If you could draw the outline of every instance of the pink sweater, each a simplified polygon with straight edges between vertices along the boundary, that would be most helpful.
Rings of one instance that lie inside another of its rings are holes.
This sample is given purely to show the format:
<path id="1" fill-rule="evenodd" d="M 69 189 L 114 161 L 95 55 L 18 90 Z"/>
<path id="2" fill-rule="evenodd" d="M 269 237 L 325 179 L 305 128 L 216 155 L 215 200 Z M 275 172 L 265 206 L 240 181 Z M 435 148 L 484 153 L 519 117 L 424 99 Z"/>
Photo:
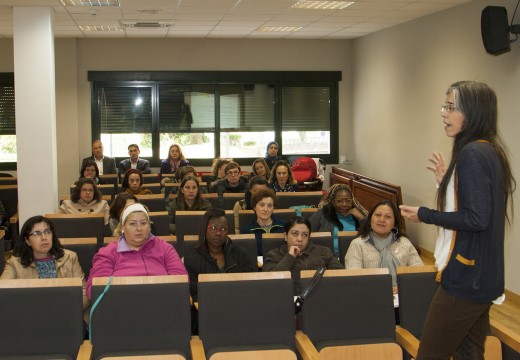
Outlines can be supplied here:
<path id="1" fill-rule="evenodd" d="M 155 236 L 151 236 L 147 242 L 138 250 L 130 250 L 126 244 L 124 237 L 117 240 L 100 249 L 93 259 L 93 265 L 87 282 L 86 289 L 87 296 L 91 298 L 91 293 L 92 279 L 98 277 L 121 276 L 142 276 L 165 275 L 177 275 L 188 274 L 179 256 L 173 246 Z"/>

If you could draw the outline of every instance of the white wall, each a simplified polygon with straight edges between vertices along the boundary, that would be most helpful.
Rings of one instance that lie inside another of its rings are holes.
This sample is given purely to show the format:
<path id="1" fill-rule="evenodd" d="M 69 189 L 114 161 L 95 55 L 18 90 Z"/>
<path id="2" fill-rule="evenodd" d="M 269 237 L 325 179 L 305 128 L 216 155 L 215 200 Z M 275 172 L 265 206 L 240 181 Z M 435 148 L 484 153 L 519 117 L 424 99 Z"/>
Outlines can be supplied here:
<path id="1" fill-rule="evenodd" d="M 354 169 L 369 176 L 386 180 L 401 186 L 405 203 L 435 207 L 435 181 L 431 172 L 426 170 L 427 159 L 434 149 L 449 155 L 451 150 L 451 140 L 445 135 L 440 115 L 440 105 L 444 102 L 446 87 L 458 80 L 478 80 L 488 83 L 496 91 L 499 102 L 499 128 L 509 148 L 514 175 L 520 184 L 520 145 L 517 139 L 520 132 L 520 125 L 518 121 L 520 90 L 520 43 L 512 44 L 512 51 L 497 57 L 486 53 L 482 44 L 480 28 L 480 15 L 483 8 L 488 5 L 506 6 L 511 18 L 516 0 L 475 1 L 411 22 L 355 40 L 352 45 L 353 103 L 353 129 L 355 142 Z M 520 294 L 520 264 L 517 259 L 520 251 L 518 219 L 507 234 L 506 243 L 506 288 Z M 413 240 L 426 249 L 433 250 L 437 231 L 434 226 L 407 223 L 407 229 Z M 520 214 L 518 190 L 515 194 L 516 214 Z"/>

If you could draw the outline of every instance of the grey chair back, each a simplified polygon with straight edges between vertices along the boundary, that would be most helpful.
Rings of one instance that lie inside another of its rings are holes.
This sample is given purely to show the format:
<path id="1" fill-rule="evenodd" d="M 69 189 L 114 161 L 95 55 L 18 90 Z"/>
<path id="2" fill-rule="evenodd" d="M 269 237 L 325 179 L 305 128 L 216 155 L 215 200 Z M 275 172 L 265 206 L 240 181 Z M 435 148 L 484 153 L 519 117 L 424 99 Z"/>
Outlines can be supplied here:
<path id="1" fill-rule="evenodd" d="M 255 273 L 219 274 L 200 274 L 198 279 L 199 327 L 199 333 L 208 359 L 214 354 L 236 350 L 247 351 L 273 349 L 296 351 L 295 344 L 295 331 L 293 289 L 292 280 L 289 272 L 274 272 L 264 273 Z"/>
<path id="2" fill-rule="evenodd" d="M 138 197 L 139 202 L 146 206 L 150 212 L 153 212 L 166 211 L 166 209 L 164 197 L 162 194 L 149 194 L 145 195 L 136 195 L 137 199 Z"/>
<path id="3" fill-rule="evenodd" d="M 97 237 L 99 246 L 102 246 L 104 234 L 104 214 L 45 214 L 45 217 L 53 223 L 58 238 L 72 238 Z"/>
<path id="4" fill-rule="evenodd" d="M 169 227 L 169 220 L 167 211 L 150 211 L 149 214 L 150 220 L 153 224 L 153 228 L 155 232 L 154 235 L 161 237 L 162 236 L 166 236 L 171 235 Z"/>
<path id="5" fill-rule="evenodd" d="M 83 340 L 83 321 L 82 282 L 81 278 L 58 278 L 56 279 L 30 279 L 0 280 L 0 298 L 2 302 L 0 309 L 0 316 L 3 324 L 0 328 L 0 359 L 26 359 L 30 358 L 75 359 Z"/>
<path id="6" fill-rule="evenodd" d="M 91 339 L 93 347 L 93 359 L 99 359 L 108 356 L 124 356 L 178 354 L 188 359 L 191 357 L 189 344 L 191 335 L 191 317 L 189 288 L 187 275 L 170 275 L 166 276 L 115 277 L 94 311 L 91 318 Z M 109 278 L 97 278 L 93 280 L 92 293 L 92 302 L 95 302 L 104 290 Z"/>
<path id="7" fill-rule="evenodd" d="M 98 245 L 98 240 L 94 236 L 89 238 L 60 238 L 60 242 L 63 247 L 76 253 L 81 267 L 85 275 L 85 279 L 88 279 L 92 265 L 92 261 L 94 256 L 97 252 L 99 248 Z"/>
<path id="8" fill-rule="evenodd" d="M 228 236 L 232 241 L 234 245 L 243 249 L 247 254 L 250 260 L 254 263 L 258 263 L 258 257 L 257 244 L 256 239 L 254 234 L 233 234 Z"/>
<path id="9" fill-rule="evenodd" d="M 311 205 L 318 206 L 319 202 L 323 198 L 323 193 L 320 191 L 311 191 L 307 192 L 280 192 L 276 193 L 277 197 L 277 208 L 281 209 L 286 208 L 290 208 L 291 206 L 306 205 Z"/>
<path id="10" fill-rule="evenodd" d="M 301 324 L 302 330 L 310 339 L 319 352 L 325 347 L 347 345 L 360 345 L 370 343 L 395 343 L 395 321 L 392 286 L 392 279 L 387 269 L 358 269 L 356 270 L 327 270 L 319 283 L 315 286 L 303 305 L 301 313 Z M 301 271 L 300 288 L 304 289 L 314 275 L 314 270 Z"/>
<path id="11" fill-rule="evenodd" d="M 358 232 L 356 231 L 340 231 L 338 234 L 339 257 L 340 262 L 344 265 L 345 263 L 345 257 L 349 247 L 352 241 L 358 236 Z"/>

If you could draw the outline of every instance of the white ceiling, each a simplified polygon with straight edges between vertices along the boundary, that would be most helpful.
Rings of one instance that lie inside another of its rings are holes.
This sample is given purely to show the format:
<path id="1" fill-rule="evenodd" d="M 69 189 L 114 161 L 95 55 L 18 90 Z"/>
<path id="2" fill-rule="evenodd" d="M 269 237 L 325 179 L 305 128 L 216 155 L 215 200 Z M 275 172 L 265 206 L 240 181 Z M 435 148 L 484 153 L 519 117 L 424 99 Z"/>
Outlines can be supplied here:
<path id="1" fill-rule="evenodd" d="M 349 39 L 355 38 L 453 7 L 471 0 L 360 0 L 343 10 L 307 10 L 290 8 L 298 0 L 119 0 L 120 7 L 98 6 L 63 6 L 60 0 L 0 0 L 0 38 L 12 38 L 12 6 L 48 6 L 54 8 L 54 34 L 59 38 L 224 38 Z M 118 31 L 82 31 L 79 26 L 93 25 L 104 26 L 121 26 L 121 21 L 156 22 L 165 22 L 172 23 L 170 27 L 154 29 L 144 29 L 128 28 Z M 279 26 L 302 27 L 298 32 L 261 32 L 256 29 L 263 26 Z M 77 4 L 81 0 L 74 0 Z"/>

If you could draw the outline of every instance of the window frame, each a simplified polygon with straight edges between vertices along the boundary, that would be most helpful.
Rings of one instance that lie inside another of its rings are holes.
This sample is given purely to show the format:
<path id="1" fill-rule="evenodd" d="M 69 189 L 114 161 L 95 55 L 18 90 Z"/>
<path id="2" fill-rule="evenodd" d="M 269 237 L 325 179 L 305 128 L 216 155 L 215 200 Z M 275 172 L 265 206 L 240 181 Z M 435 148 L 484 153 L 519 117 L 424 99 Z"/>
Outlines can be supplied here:
<path id="1" fill-rule="evenodd" d="M 337 163 L 339 154 L 339 82 L 342 78 L 342 71 L 152 71 L 148 72 L 138 71 L 89 71 L 88 76 L 91 86 L 91 118 L 92 140 L 100 139 L 101 129 L 99 89 L 104 86 L 123 87 L 152 86 L 152 157 L 147 157 L 153 167 L 159 167 L 162 159 L 159 150 L 159 98 L 158 93 L 160 85 L 209 84 L 214 85 L 215 107 L 215 134 L 214 149 L 216 156 L 220 155 L 220 85 L 233 84 L 269 84 L 274 85 L 274 124 L 275 140 L 282 146 L 282 125 L 281 121 L 282 107 L 282 87 L 329 87 L 330 93 L 330 154 L 297 154 L 302 156 L 319 157 L 327 163 Z M 206 159 L 189 159 L 194 166 L 211 166 L 212 158 Z M 237 162 L 242 165 L 250 165 L 256 158 L 237 158 Z M 283 154 L 283 147 L 281 151 L 284 158 L 295 156 Z M 127 157 L 115 157 L 118 162 Z"/>

